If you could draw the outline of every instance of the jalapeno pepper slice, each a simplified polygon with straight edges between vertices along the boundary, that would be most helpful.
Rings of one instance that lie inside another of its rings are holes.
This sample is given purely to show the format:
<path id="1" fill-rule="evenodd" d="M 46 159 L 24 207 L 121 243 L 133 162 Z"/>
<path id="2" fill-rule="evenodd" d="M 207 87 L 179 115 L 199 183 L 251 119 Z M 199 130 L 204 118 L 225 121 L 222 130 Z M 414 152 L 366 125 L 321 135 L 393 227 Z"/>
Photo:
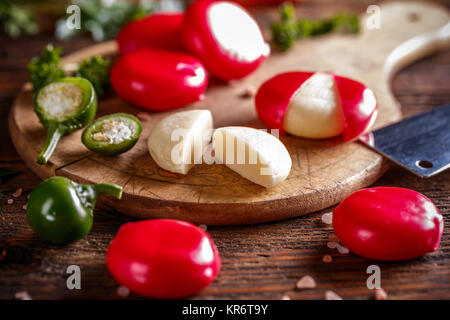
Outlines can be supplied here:
<path id="1" fill-rule="evenodd" d="M 90 82 L 83 78 L 63 78 L 58 80 L 51 82 L 43 87 L 35 94 L 34 101 L 34 110 L 43 126 L 47 129 L 47 136 L 45 144 L 41 152 L 38 157 L 37 162 L 42 165 L 46 163 L 53 153 L 61 137 L 66 134 L 85 127 L 95 116 L 97 109 L 97 99 L 94 88 Z"/>
<path id="2" fill-rule="evenodd" d="M 136 144 L 142 131 L 142 124 L 137 118 L 132 115 L 123 113 L 116 113 L 99 118 L 84 129 L 82 136 L 82 142 L 87 148 L 95 152 L 108 156 L 112 156 L 126 152 Z"/>

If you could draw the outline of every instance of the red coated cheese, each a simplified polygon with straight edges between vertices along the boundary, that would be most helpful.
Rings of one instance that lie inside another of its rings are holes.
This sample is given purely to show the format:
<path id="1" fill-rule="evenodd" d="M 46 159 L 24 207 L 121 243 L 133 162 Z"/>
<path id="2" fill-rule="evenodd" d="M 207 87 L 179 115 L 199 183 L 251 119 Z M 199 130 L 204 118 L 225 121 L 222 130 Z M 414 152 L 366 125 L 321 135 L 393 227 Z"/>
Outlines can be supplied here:
<path id="1" fill-rule="evenodd" d="M 208 82 L 207 72 L 202 63 L 194 57 L 185 53 L 151 49 L 139 49 L 119 58 L 112 68 L 110 75 L 111 83 L 117 95 L 126 101 L 147 109 L 158 111 L 168 110 L 181 107 L 203 98 Z"/>
<path id="2" fill-rule="evenodd" d="M 377 187 L 357 191 L 346 198 L 336 207 L 333 213 L 333 225 L 335 233 L 340 240 L 349 250 L 358 255 L 375 260 L 386 261 L 396 261 L 412 259 L 434 251 L 438 248 L 443 231 L 443 217 L 430 199 L 415 191 L 408 189 L 393 187 Z"/>
<path id="3" fill-rule="evenodd" d="M 219 272 L 221 263 L 219 253 L 208 233 L 198 227 L 183 221 L 164 219 L 156 219 L 124 224 L 109 246 L 106 259 L 109 272 L 119 283 L 137 294 L 153 298 L 170 299 L 183 298 L 193 295 L 211 283 Z"/>
<path id="4" fill-rule="evenodd" d="M 185 51 L 182 39 L 182 33 L 181 31 L 184 13 L 157 13 L 144 18 L 133 21 L 124 26 L 116 38 L 120 54 L 126 54 L 141 48 L 147 48 L 164 49 L 178 51 Z"/>
<path id="5" fill-rule="evenodd" d="M 342 109 L 343 119 L 342 132 L 340 133 L 344 141 L 351 140 L 366 132 L 374 122 L 377 116 L 378 106 L 374 95 L 372 91 L 360 82 L 333 74 L 328 72 L 333 77 L 337 99 L 336 103 L 338 107 Z M 260 118 L 269 128 L 279 129 L 281 133 L 285 131 L 285 115 L 291 101 L 305 82 L 317 73 L 311 72 L 287 72 L 275 76 L 264 83 L 259 89 L 255 97 L 255 104 L 257 113 Z M 321 123 L 315 123 L 310 125 L 318 126 L 325 125 Z"/>
<path id="6" fill-rule="evenodd" d="M 239 79 L 251 73 L 266 59 L 270 52 L 270 47 L 265 42 L 261 31 L 256 22 L 244 8 L 234 2 L 228 1 L 199 0 L 192 3 L 186 11 L 183 26 L 183 38 L 185 46 L 202 61 L 210 72 L 215 76 L 224 80 Z"/>

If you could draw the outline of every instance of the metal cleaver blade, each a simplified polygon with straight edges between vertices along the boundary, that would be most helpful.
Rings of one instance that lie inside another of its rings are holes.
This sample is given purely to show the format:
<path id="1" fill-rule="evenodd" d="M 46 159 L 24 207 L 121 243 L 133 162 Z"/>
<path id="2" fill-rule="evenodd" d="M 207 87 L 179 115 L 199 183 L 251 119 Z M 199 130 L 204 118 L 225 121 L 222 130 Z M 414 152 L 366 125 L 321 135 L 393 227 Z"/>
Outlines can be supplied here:
<path id="1" fill-rule="evenodd" d="M 450 104 L 419 114 L 374 131 L 364 137 L 360 138 L 361 142 L 401 166 L 421 177 L 430 177 L 450 167 Z"/>

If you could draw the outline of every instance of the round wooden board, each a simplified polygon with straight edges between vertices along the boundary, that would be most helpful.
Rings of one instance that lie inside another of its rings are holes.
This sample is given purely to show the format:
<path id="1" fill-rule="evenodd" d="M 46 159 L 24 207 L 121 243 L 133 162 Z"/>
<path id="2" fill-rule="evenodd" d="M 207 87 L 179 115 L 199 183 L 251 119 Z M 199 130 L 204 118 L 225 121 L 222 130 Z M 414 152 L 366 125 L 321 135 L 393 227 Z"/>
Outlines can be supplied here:
<path id="1" fill-rule="evenodd" d="M 148 153 L 146 141 L 153 125 L 169 113 L 150 113 L 151 119 L 143 122 L 144 130 L 138 143 L 132 150 L 117 157 L 105 157 L 91 152 L 82 145 L 80 138 L 81 130 L 63 137 L 49 163 L 45 166 L 38 166 L 36 159 L 45 139 L 45 131 L 33 111 L 32 94 L 28 83 L 18 96 L 10 113 L 9 124 L 12 139 L 17 150 L 29 167 L 42 178 L 59 175 L 84 183 L 110 182 L 124 186 L 123 200 L 118 201 L 104 197 L 101 202 L 125 214 L 142 218 L 172 218 L 210 225 L 247 224 L 277 220 L 297 216 L 322 209 L 337 203 L 350 193 L 373 183 L 383 174 L 387 166 L 382 157 L 357 142 L 341 143 L 337 139 L 315 141 L 286 136 L 281 137 L 293 160 L 292 170 L 287 180 L 275 187 L 266 189 L 250 182 L 222 165 L 197 165 L 185 176 L 170 173 L 158 167 Z M 375 127 L 380 127 L 401 118 L 399 107 L 392 95 L 389 86 L 389 80 L 393 71 L 448 44 L 448 27 L 444 36 L 441 28 L 449 22 L 449 15 L 444 8 L 424 3 L 401 3 L 388 3 L 381 7 L 381 29 L 368 30 L 363 19 L 361 34 L 357 36 L 333 35 L 301 41 L 287 53 L 273 53 L 260 69 L 245 79 L 227 85 L 212 80 L 205 99 L 181 109 L 207 108 L 213 112 L 215 127 L 238 125 L 265 128 L 255 114 L 253 98 L 243 98 L 242 94 L 249 88 L 257 88 L 270 77 L 281 72 L 292 70 L 329 70 L 361 81 L 373 89 L 379 101 L 380 111 Z M 90 47 L 67 56 L 63 59 L 63 63 L 76 63 L 94 54 L 113 55 L 117 52 L 114 41 Z M 128 104 L 113 95 L 100 101 L 98 116 L 121 111 L 134 114 L 145 111 Z"/>

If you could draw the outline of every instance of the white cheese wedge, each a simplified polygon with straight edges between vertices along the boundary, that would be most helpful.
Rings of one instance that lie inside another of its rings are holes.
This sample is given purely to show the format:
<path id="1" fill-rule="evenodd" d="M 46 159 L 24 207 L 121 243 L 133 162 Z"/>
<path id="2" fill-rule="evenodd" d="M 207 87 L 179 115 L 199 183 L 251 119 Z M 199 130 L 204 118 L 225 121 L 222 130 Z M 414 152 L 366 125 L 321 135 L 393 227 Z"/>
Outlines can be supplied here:
<path id="1" fill-rule="evenodd" d="M 163 169 L 176 173 L 187 174 L 194 165 L 201 163 L 202 159 L 203 148 L 210 142 L 212 134 L 213 122 L 212 115 L 209 110 L 192 110 L 172 114 L 165 118 L 155 125 L 148 139 L 148 146 L 150 154 L 156 163 Z"/>
<path id="2" fill-rule="evenodd" d="M 294 95 L 289 104 L 285 114 L 283 128 L 290 134 L 297 136 L 314 139 L 320 139 L 333 137 L 342 133 L 344 129 L 344 115 L 339 101 L 333 76 L 329 74 L 319 72 L 314 74 L 302 84 Z"/>
<path id="3" fill-rule="evenodd" d="M 246 127 L 224 127 L 215 130 L 213 137 L 213 147 L 215 154 L 216 161 L 225 165 L 245 178 L 255 183 L 263 186 L 267 188 L 274 186 L 285 180 L 289 174 L 292 163 L 289 153 L 281 141 L 274 136 L 264 131 Z"/>

